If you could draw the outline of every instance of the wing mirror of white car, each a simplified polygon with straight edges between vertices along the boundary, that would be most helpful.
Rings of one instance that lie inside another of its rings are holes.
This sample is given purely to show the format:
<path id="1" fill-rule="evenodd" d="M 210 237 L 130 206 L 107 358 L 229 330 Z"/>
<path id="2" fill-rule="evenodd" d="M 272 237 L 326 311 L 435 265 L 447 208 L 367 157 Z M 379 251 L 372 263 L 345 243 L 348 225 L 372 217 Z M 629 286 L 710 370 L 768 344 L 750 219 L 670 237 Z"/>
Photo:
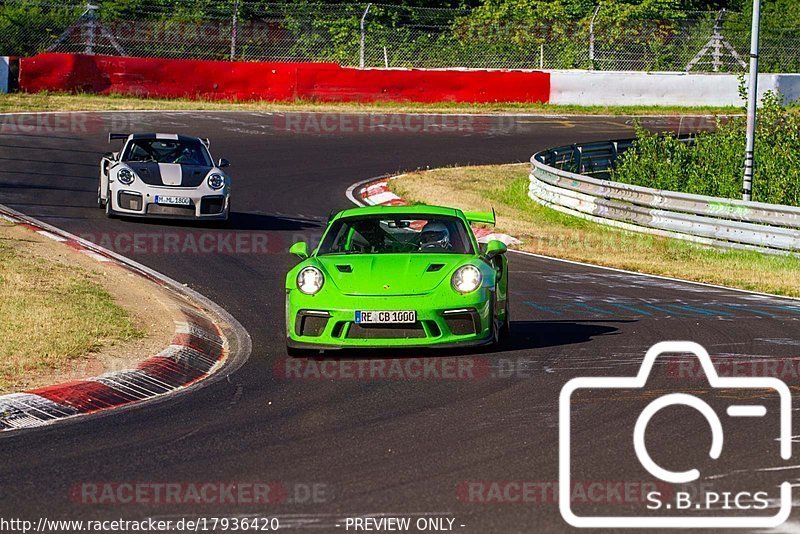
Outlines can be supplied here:
<path id="1" fill-rule="evenodd" d="M 507 246 L 502 241 L 496 240 L 492 240 L 487 243 L 485 251 L 485 259 L 490 260 L 499 255 L 507 253 Z"/>
<path id="2" fill-rule="evenodd" d="M 218 162 L 218 167 L 221 168 L 229 167 L 230 165 L 230 161 L 226 159 L 222 158 L 220 158 Z"/>
<path id="3" fill-rule="evenodd" d="M 105 159 L 107 159 L 111 161 L 116 161 L 116 153 L 112 152 L 108 152 L 103 155 L 104 160 Z"/>

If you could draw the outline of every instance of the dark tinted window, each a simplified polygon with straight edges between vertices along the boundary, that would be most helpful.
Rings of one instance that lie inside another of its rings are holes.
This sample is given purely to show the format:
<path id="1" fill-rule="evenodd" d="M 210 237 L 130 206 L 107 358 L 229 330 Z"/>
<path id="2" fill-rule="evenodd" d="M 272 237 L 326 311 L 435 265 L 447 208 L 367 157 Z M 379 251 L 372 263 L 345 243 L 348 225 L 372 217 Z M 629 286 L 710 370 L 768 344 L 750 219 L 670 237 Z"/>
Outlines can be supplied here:
<path id="1" fill-rule="evenodd" d="M 137 139 L 130 142 L 121 160 L 126 161 L 168 163 L 195 165 L 212 166 L 212 162 L 207 150 L 201 142 L 196 140 Z"/>
<path id="2" fill-rule="evenodd" d="M 415 215 L 399 217 L 388 217 L 376 215 L 341 219 L 333 223 L 321 244 L 319 254 L 371 254 L 394 253 L 442 253 L 471 254 L 473 251 L 467 228 L 461 219 L 453 217 Z"/>

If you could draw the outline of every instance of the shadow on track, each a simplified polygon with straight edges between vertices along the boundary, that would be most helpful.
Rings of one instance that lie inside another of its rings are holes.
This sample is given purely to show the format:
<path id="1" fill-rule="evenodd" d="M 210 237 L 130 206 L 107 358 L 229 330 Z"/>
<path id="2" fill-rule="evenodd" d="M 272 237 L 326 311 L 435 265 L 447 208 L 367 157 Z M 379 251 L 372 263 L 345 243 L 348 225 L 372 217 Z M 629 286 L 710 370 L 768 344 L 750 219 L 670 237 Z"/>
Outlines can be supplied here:
<path id="1" fill-rule="evenodd" d="M 501 352 L 532 349 L 567 345 L 588 342 L 594 338 L 600 336 L 616 335 L 619 329 L 607 324 L 624 323 L 636 322 L 632 320 L 610 320 L 606 321 L 588 320 L 578 321 L 560 320 L 558 321 L 511 321 L 511 337 L 495 349 L 491 349 L 486 352 Z"/>
<path id="2" fill-rule="evenodd" d="M 500 354 L 509 352 L 585 343 L 599 336 L 617 335 L 619 329 L 608 324 L 636 322 L 634 320 L 580 321 L 560 320 L 562 321 L 512 321 L 510 338 L 495 347 L 490 346 L 466 348 L 394 348 L 364 349 L 346 349 L 326 351 L 308 357 L 319 359 L 368 359 L 372 360 L 414 358 L 425 357 L 430 358 L 468 356 L 484 354 Z"/>

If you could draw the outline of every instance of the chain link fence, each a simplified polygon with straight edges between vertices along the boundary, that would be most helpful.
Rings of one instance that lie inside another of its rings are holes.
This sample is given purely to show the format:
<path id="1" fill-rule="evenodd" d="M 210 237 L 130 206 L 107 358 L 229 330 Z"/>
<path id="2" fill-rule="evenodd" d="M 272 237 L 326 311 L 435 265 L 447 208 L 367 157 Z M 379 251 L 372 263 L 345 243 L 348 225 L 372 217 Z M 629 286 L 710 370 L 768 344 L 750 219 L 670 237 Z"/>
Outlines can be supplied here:
<path id="1" fill-rule="evenodd" d="M 46 51 L 150 57 L 256 61 L 332 61 L 347 66 L 378 67 L 645 70 L 746 72 L 749 53 L 750 16 L 729 12 L 691 12 L 659 20 L 616 19 L 599 8 L 583 19 L 529 23 L 486 24 L 463 9 L 416 8 L 378 4 L 267 3 L 253 0 L 149 0 L 107 1 L 92 5 L 69 0 L 59 3 L 37 0 L 0 1 L 0 54 L 24 56 Z M 800 72 L 800 29 L 782 28 L 767 19 L 762 26 L 761 67 L 764 72 Z"/>

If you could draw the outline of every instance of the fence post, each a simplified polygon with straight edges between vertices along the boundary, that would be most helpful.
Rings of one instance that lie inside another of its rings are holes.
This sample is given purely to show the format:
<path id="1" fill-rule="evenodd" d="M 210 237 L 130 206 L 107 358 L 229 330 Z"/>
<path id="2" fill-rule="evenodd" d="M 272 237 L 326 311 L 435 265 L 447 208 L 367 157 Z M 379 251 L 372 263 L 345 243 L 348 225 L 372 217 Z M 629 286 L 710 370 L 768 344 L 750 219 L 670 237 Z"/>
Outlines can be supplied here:
<path id="1" fill-rule="evenodd" d="M 590 68 L 594 70 L 595 64 L 595 36 L 594 29 L 595 21 L 601 6 L 597 5 L 594 12 L 590 22 L 589 51 Z"/>
<path id="2" fill-rule="evenodd" d="M 359 64 L 360 68 L 364 68 L 365 64 L 365 24 L 366 18 L 372 4 L 368 3 L 366 8 L 360 20 L 360 59 Z"/>
<path id="3" fill-rule="evenodd" d="M 230 58 L 231 62 L 235 60 L 236 51 L 238 35 L 238 16 L 239 0 L 235 0 L 234 4 L 234 8 L 232 16 L 231 41 Z"/>

